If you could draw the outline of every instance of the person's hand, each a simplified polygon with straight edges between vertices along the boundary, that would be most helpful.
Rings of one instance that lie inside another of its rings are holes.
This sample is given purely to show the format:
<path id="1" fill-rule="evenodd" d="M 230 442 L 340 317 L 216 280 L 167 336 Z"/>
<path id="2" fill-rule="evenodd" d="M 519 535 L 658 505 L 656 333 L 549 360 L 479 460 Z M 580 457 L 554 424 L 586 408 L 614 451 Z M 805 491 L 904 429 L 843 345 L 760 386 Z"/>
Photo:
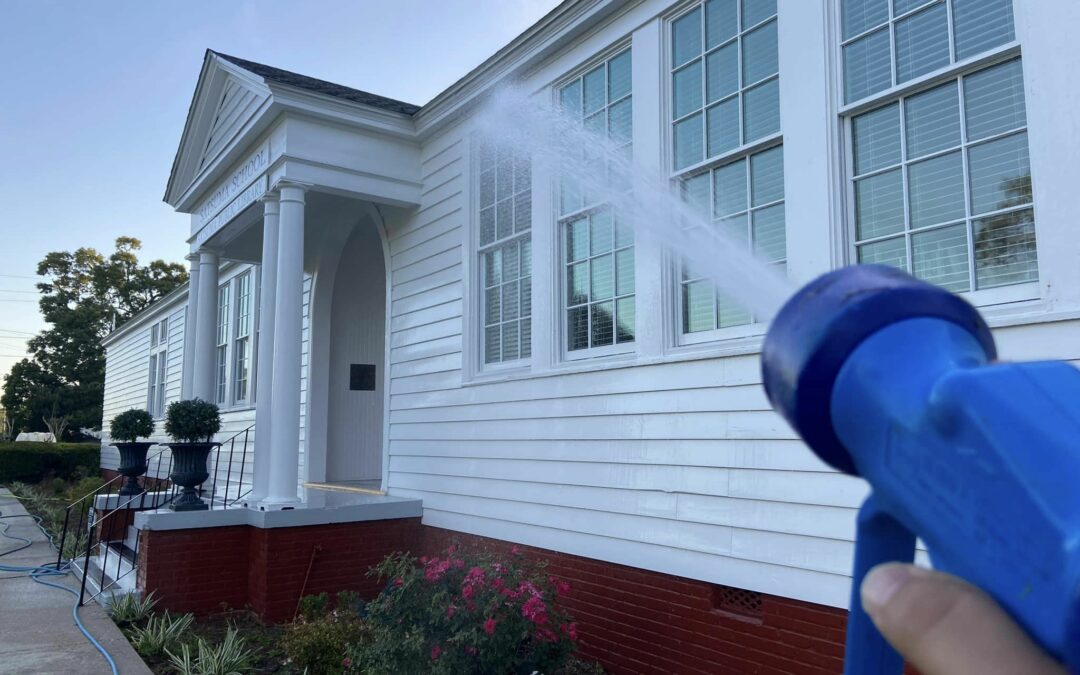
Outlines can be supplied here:
<path id="1" fill-rule="evenodd" d="M 956 577 L 911 565 L 891 563 L 875 567 L 866 576 L 860 589 L 862 605 L 882 634 L 906 660 L 916 666 L 923 675 L 1065 675 L 1065 669 L 1039 648 L 986 593 Z"/>

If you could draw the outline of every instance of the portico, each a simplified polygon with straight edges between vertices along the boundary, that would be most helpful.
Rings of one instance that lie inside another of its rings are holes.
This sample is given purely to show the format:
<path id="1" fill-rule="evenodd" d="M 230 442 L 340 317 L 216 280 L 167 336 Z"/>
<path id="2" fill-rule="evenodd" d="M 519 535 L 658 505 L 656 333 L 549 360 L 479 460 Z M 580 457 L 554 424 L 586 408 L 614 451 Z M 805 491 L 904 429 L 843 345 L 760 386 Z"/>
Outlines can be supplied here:
<path id="1" fill-rule="evenodd" d="M 229 408 L 226 384 L 246 362 L 224 360 L 231 337 L 227 328 L 240 300 L 232 302 L 220 271 L 233 262 L 258 265 L 253 363 L 254 463 L 246 507 L 266 511 L 294 508 L 303 498 L 304 483 L 351 482 L 377 488 L 383 484 L 387 390 L 387 231 L 395 218 L 420 203 L 419 153 L 411 118 L 412 106 L 208 51 L 165 198 L 178 211 L 191 213 L 191 287 L 187 307 L 183 396 L 201 398 Z"/>

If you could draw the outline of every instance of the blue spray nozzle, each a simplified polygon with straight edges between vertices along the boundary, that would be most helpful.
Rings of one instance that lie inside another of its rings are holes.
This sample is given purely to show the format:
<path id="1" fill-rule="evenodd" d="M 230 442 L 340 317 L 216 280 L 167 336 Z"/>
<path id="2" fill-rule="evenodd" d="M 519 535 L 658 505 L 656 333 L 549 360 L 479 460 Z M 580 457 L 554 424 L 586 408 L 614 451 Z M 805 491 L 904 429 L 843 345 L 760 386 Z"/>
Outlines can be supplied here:
<path id="1" fill-rule="evenodd" d="M 784 305 L 773 321 L 763 346 L 762 361 L 764 386 L 770 401 L 824 462 L 846 473 L 857 474 L 856 466 L 833 430 L 830 413 L 831 396 L 836 378 L 849 355 L 862 341 L 883 327 L 908 319 L 930 317 L 951 321 L 969 332 L 984 348 L 988 360 L 996 358 L 995 345 L 989 329 L 977 311 L 961 298 L 891 267 L 879 265 L 858 265 L 842 268 L 822 275 L 805 286 Z"/>
<path id="2" fill-rule="evenodd" d="M 1062 362 L 998 363 L 991 332 L 976 310 L 963 299 L 887 266 L 853 266 L 828 273 L 805 286 L 781 310 L 770 329 L 763 350 L 763 377 L 769 399 L 821 459 L 837 469 L 866 478 L 873 491 L 857 518 L 855 559 L 846 660 L 846 673 L 899 674 L 902 663 L 861 610 L 858 589 L 864 575 L 877 563 L 912 560 L 916 537 L 924 541 L 935 568 L 960 576 L 991 594 L 1037 642 L 1076 673 L 1080 673 L 1080 429 L 1080 370 Z"/>

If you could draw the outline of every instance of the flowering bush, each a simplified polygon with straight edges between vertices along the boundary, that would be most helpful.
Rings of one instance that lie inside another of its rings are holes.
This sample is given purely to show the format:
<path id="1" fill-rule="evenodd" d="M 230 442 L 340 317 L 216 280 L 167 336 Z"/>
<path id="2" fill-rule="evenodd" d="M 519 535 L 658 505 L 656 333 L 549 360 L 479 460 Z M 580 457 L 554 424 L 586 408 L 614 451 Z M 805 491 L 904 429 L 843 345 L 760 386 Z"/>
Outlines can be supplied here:
<path id="1" fill-rule="evenodd" d="M 372 639 L 357 651 L 352 664 L 364 673 L 470 673 L 474 674 L 549 673 L 563 666 L 573 650 L 577 635 L 576 626 L 557 601 L 569 592 L 569 585 L 546 575 L 544 563 L 529 563 L 517 552 L 504 560 L 480 551 L 465 551 L 454 544 L 436 558 L 416 558 L 406 554 L 392 554 L 370 572 L 389 582 L 381 595 L 367 605 L 367 621 Z"/>

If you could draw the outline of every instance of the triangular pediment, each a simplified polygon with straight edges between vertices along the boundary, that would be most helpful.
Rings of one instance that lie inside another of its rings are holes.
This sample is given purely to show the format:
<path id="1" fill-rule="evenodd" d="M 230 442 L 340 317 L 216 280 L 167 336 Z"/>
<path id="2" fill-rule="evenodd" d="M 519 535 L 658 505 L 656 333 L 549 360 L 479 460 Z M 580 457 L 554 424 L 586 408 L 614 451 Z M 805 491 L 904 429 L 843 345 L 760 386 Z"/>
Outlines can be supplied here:
<path id="1" fill-rule="evenodd" d="M 166 202 L 175 207 L 195 182 L 208 174 L 220 169 L 238 139 L 268 103 L 271 93 L 262 78 L 227 61 L 214 52 L 208 50 L 190 108 L 179 147 L 175 158 L 164 198 Z"/>

